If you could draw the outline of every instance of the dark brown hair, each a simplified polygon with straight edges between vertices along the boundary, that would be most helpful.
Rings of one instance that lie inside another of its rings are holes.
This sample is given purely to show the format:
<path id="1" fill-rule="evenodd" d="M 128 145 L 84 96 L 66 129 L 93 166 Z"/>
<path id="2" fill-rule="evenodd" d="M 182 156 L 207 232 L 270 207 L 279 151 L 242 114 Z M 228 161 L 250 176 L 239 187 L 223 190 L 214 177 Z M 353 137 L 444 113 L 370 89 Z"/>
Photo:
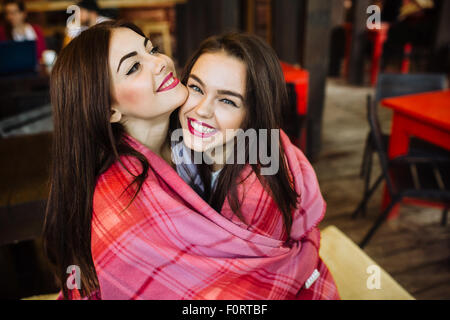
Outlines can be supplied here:
<path id="1" fill-rule="evenodd" d="M 48 257 L 55 267 L 56 277 L 65 297 L 68 297 L 68 290 L 65 284 L 67 266 L 79 265 L 81 273 L 81 284 L 80 293 L 86 297 L 99 287 L 91 253 L 91 225 L 93 205 L 93 196 L 97 178 L 115 161 L 120 161 L 119 156 L 128 155 L 136 157 L 142 165 L 143 169 L 142 173 L 135 177 L 131 185 L 137 184 L 136 194 L 146 177 L 149 165 L 145 157 L 129 146 L 123 139 L 124 127 L 119 123 L 110 124 L 112 93 L 108 59 L 111 30 L 115 28 L 129 28 L 143 36 L 145 35 L 132 23 L 108 21 L 94 26 L 83 32 L 62 50 L 54 66 L 51 77 L 51 101 L 53 108 L 54 125 L 50 190 L 46 211 L 44 234 L 45 249 Z"/>
<path id="2" fill-rule="evenodd" d="M 192 68 L 201 55 L 207 53 L 223 52 L 239 59 L 245 64 L 247 73 L 245 100 L 244 104 L 247 112 L 241 130 L 254 129 L 258 132 L 259 129 L 279 129 L 281 122 L 281 111 L 288 102 L 286 86 L 280 63 L 273 49 L 265 42 L 257 36 L 245 33 L 233 32 L 211 37 L 203 41 L 198 49 L 189 60 L 182 73 L 182 82 L 186 85 Z M 225 164 L 219 175 L 215 190 L 211 191 L 211 171 L 206 164 L 197 165 L 205 188 L 204 197 L 216 211 L 220 212 L 226 196 L 233 211 L 241 220 L 245 222 L 240 210 L 241 204 L 238 197 L 237 187 L 240 182 L 239 177 L 246 164 Z M 299 196 L 293 187 L 284 156 L 284 150 L 280 142 L 279 147 L 279 171 L 274 175 L 260 175 L 261 163 L 251 165 L 258 178 L 277 204 L 283 215 L 285 230 L 289 236 L 292 223 L 292 212 L 297 206 Z M 172 116 L 171 127 L 174 128 L 180 124 L 174 119 L 178 117 L 175 112 Z M 249 163 L 249 145 L 247 140 L 245 144 L 246 163 Z M 269 133 L 267 141 L 269 147 L 271 142 Z"/>
<path id="3" fill-rule="evenodd" d="M 24 1 L 14 0 L 7 0 L 3 1 L 3 10 L 5 10 L 6 5 L 13 4 L 14 4 L 18 7 L 19 11 L 23 12 L 26 10 L 25 6 Z M 12 27 L 6 19 L 6 14 L 4 11 L 5 19 L 5 32 L 6 38 L 7 40 L 11 40 L 13 39 L 12 32 Z"/>

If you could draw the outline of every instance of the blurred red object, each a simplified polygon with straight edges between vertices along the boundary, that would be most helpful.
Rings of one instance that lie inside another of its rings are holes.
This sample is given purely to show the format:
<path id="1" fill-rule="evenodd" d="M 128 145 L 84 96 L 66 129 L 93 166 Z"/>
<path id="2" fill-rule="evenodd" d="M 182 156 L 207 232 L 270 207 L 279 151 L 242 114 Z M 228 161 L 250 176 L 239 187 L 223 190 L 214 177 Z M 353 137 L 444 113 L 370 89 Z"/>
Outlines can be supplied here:
<path id="1" fill-rule="evenodd" d="M 372 86 L 376 85 L 377 80 L 380 67 L 380 63 L 383 51 L 383 47 L 384 43 L 387 39 L 388 32 L 389 28 L 389 23 L 381 23 L 380 28 L 368 29 L 369 38 L 373 43 L 372 59 L 371 63 L 370 76 L 370 82 Z"/>
<path id="2" fill-rule="evenodd" d="M 307 124 L 306 119 L 308 108 L 307 109 L 308 99 L 308 94 L 309 72 L 299 67 L 288 64 L 284 62 L 280 62 L 285 79 L 286 83 L 291 83 L 294 87 L 296 98 L 296 110 L 298 115 L 304 119 L 302 122 L 299 122 L 300 129 L 299 136 L 291 137 L 292 142 L 300 148 L 303 152 L 307 152 Z"/>
<path id="3" fill-rule="evenodd" d="M 444 90 L 390 98 L 384 99 L 380 102 L 383 106 L 394 110 L 388 153 L 389 159 L 408 154 L 411 135 L 450 151 L 450 90 Z M 382 209 L 386 208 L 390 201 L 388 192 L 385 187 Z M 398 217 L 398 205 L 390 211 L 388 219 Z M 423 204 L 432 205 L 423 201 L 422 201 Z"/>
<path id="4" fill-rule="evenodd" d="M 293 66 L 284 62 L 281 62 L 283 72 L 286 82 L 294 84 L 295 89 L 297 97 L 297 113 L 300 115 L 306 115 L 307 113 L 308 89 L 309 75 L 308 71 L 295 66 Z"/>
<path id="5" fill-rule="evenodd" d="M 406 43 L 404 46 L 404 55 L 402 61 L 401 68 L 401 72 L 402 74 L 406 74 L 409 73 L 410 61 L 410 57 L 412 49 L 412 45 L 410 43 Z"/>

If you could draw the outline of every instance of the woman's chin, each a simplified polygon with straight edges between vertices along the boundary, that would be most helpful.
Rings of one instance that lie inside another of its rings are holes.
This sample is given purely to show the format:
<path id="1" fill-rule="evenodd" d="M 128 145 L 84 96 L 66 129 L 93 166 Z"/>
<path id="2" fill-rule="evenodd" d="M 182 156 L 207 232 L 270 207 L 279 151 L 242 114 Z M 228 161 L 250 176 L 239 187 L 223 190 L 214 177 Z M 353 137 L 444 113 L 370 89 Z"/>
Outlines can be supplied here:
<path id="1" fill-rule="evenodd" d="M 207 150 L 205 146 L 204 145 L 197 142 L 194 142 L 189 139 L 184 138 L 183 141 L 185 145 L 187 148 L 196 152 L 202 153 L 203 152 L 206 150 Z"/>
<path id="2" fill-rule="evenodd" d="M 178 102 L 177 106 L 182 106 L 186 101 L 188 97 L 188 90 L 186 86 L 185 86 L 180 82 L 174 89 L 175 92 L 174 92 L 177 96 L 179 101 Z"/>
<path id="3" fill-rule="evenodd" d="M 169 112 L 171 113 L 177 109 L 185 102 L 185 97 L 181 94 L 176 95 L 178 96 L 172 96 L 174 97 L 169 100 L 171 101 L 167 101 L 167 99 L 164 100 L 165 104 L 167 107 L 167 112 Z"/>

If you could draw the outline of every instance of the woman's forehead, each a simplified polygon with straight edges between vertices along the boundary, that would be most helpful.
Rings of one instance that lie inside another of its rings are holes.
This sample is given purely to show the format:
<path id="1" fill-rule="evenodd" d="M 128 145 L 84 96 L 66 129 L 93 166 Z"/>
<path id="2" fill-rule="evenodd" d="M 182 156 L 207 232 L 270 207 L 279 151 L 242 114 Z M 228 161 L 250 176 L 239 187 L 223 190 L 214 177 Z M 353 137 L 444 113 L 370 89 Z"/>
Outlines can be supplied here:
<path id="1" fill-rule="evenodd" d="M 191 74 L 196 76 L 209 87 L 219 89 L 236 91 L 243 94 L 245 90 L 246 78 L 246 67 L 243 61 L 224 52 L 217 52 L 213 53 L 206 53 L 201 55 L 196 62 L 191 70 Z"/>
<path id="2" fill-rule="evenodd" d="M 121 57 L 125 54 L 130 53 L 128 52 L 137 50 L 141 49 L 142 51 L 145 38 L 134 31 L 128 28 L 115 28 L 111 30 L 110 49 L 110 53 L 112 57 Z M 151 44 L 150 40 L 148 43 Z"/>

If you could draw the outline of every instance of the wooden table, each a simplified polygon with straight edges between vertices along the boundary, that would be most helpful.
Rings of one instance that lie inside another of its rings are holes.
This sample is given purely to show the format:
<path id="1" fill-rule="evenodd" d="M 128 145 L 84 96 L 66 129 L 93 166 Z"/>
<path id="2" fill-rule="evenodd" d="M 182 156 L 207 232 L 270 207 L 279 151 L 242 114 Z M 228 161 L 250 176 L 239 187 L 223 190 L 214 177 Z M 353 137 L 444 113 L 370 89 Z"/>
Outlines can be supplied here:
<path id="1" fill-rule="evenodd" d="M 394 111 L 391 134 L 389 145 L 389 158 L 393 158 L 407 153 L 409 146 L 409 137 L 414 136 L 450 150 L 450 90 L 441 91 L 390 98 L 382 100 L 382 105 L 386 107 L 390 108 Z"/>
<path id="2" fill-rule="evenodd" d="M 424 140 L 446 149 L 450 151 L 450 90 L 445 90 L 404 96 L 385 99 L 381 101 L 382 105 L 394 111 L 388 153 L 389 160 L 390 159 L 407 154 L 409 149 L 410 137 L 416 137 Z M 383 209 L 389 201 L 389 196 L 385 187 L 383 205 Z M 391 211 L 390 218 L 394 217 L 398 215 L 398 206 Z"/>
<path id="3" fill-rule="evenodd" d="M 0 120 L 29 110 L 49 103 L 50 99 L 49 92 L 50 78 L 44 67 L 39 66 L 39 72 L 16 74 L 4 76 L 0 76 Z"/>

